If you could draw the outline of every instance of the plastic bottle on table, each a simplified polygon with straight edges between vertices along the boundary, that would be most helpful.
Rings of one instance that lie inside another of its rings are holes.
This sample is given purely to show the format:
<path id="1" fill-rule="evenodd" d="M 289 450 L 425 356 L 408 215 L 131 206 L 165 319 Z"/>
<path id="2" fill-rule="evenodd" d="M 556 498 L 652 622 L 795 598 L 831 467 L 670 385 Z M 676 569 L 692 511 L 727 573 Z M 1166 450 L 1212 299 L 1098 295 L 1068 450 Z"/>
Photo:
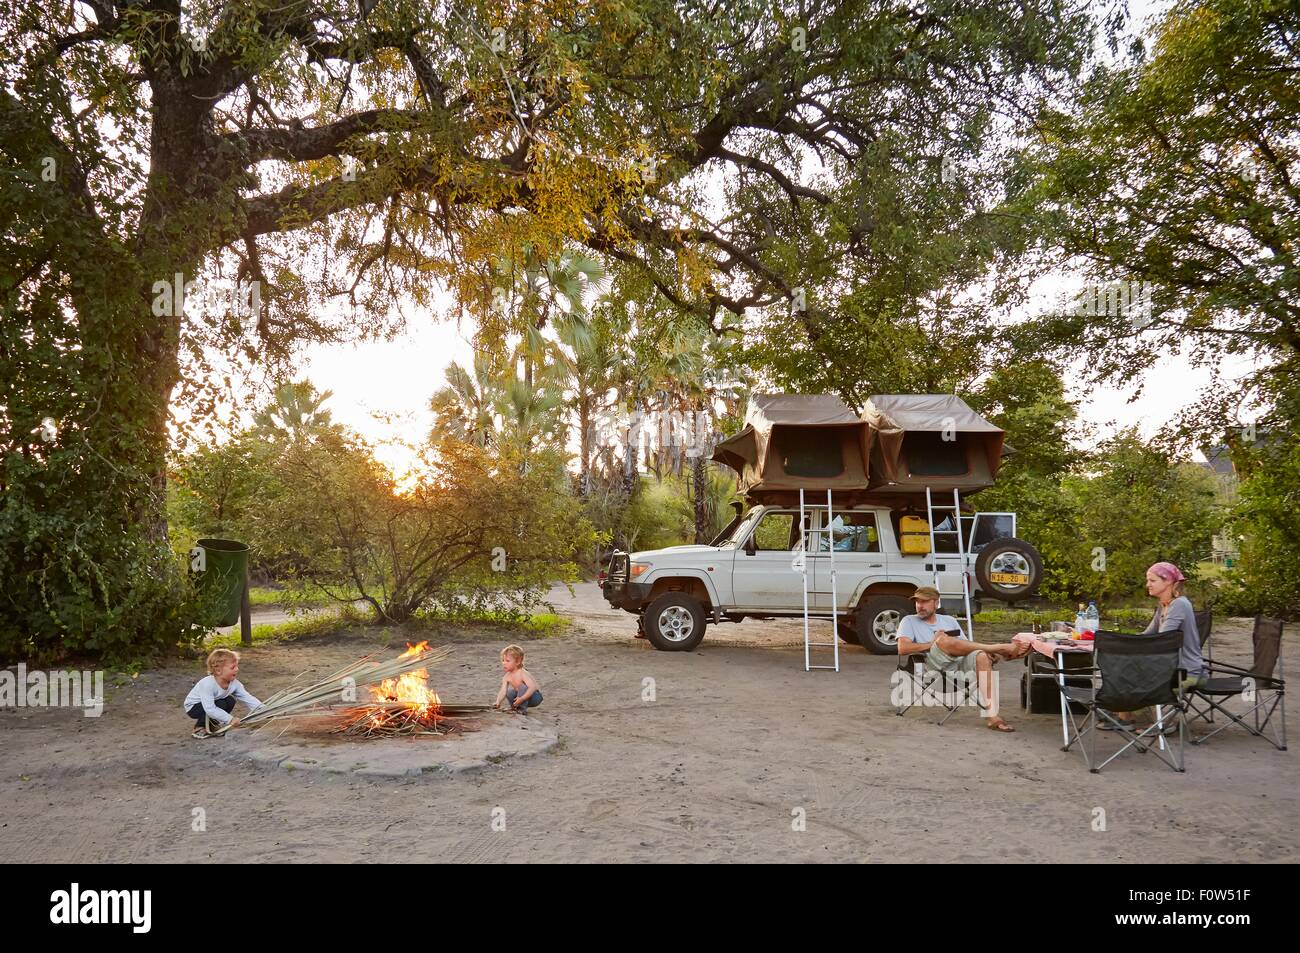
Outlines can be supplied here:
<path id="1" fill-rule="evenodd" d="M 1099 611 L 1095 602 L 1090 600 L 1086 613 L 1085 629 L 1095 635 L 1099 627 Z"/>
<path id="2" fill-rule="evenodd" d="M 1081 636 L 1086 624 L 1086 614 L 1084 605 L 1080 603 L 1075 619 L 1073 628 L 1071 634 L 1071 638 L 1077 639 Z"/>

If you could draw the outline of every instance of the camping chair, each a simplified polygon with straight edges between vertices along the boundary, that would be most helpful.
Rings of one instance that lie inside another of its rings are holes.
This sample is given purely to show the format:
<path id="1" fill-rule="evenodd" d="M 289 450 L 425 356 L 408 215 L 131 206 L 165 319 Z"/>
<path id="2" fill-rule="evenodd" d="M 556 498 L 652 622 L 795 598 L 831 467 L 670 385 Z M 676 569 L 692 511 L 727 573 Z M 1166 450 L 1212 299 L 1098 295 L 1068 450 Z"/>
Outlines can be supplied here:
<path id="1" fill-rule="evenodd" d="M 942 725 L 971 699 L 979 708 L 978 685 L 968 680 L 925 665 L 926 653 L 916 653 L 909 655 L 899 655 L 897 670 L 905 673 L 911 681 L 909 693 L 911 699 L 896 706 L 896 714 L 901 717 L 916 704 L 923 701 L 927 695 L 940 707 L 945 708 L 947 713 L 936 723 Z"/>
<path id="2" fill-rule="evenodd" d="M 1095 632 L 1095 666 L 1089 670 L 1095 678 L 1092 687 L 1059 686 L 1065 702 L 1076 702 L 1087 709 L 1080 723 L 1070 705 L 1064 704 L 1073 733 L 1061 750 L 1068 751 L 1076 742 L 1091 773 L 1096 773 L 1131 747 L 1142 753 L 1152 752 L 1177 772 L 1184 772 L 1185 701 L 1178 686 L 1184 676 L 1178 664 L 1183 637 L 1182 629 L 1145 636 L 1102 631 Z M 1102 719 L 1116 730 L 1126 743 L 1103 761 L 1097 762 L 1096 739 Z M 1140 731 L 1132 723 L 1117 719 L 1115 712 L 1133 712 L 1155 705 L 1156 719 L 1153 725 Z M 1177 750 L 1167 743 L 1162 730 L 1174 719 L 1179 727 Z M 1082 671 L 1073 668 L 1068 674 L 1077 675 Z M 1095 676 L 1100 676 L 1100 686 L 1096 685 Z"/>
<path id="3" fill-rule="evenodd" d="M 1207 663 L 1207 667 L 1213 663 L 1213 646 L 1210 640 L 1213 618 L 1211 606 L 1195 614 L 1195 619 L 1199 636 L 1203 660 Z M 1188 721 L 1199 719 L 1211 724 L 1214 720 L 1212 707 L 1200 708 L 1196 706 L 1194 697 L 1188 695 Z"/>
<path id="4" fill-rule="evenodd" d="M 1249 670 L 1221 663 L 1206 662 L 1209 677 L 1205 683 L 1190 689 L 1190 696 L 1207 702 L 1211 712 L 1218 711 L 1230 720 L 1203 737 L 1193 740 L 1193 744 L 1201 744 L 1232 724 L 1237 724 L 1253 735 L 1265 738 L 1279 750 L 1286 751 L 1284 694 L 1285 686 L 1281 655 L 1281 640 L 1283 620 L 1260 615 L 1255 618 L 1252 636 L 1253 650 L 1253 664 Z M 1245 695 L 1249 708 L 1239 716 L 1219 703 L 1238 693 Z M 1271 735 L 1264 733 L 1276 710 L 1279 715 L 1278 726 Z M 1248 724 L 1246 718 L 1253 715 L 1254 725 Z"/>

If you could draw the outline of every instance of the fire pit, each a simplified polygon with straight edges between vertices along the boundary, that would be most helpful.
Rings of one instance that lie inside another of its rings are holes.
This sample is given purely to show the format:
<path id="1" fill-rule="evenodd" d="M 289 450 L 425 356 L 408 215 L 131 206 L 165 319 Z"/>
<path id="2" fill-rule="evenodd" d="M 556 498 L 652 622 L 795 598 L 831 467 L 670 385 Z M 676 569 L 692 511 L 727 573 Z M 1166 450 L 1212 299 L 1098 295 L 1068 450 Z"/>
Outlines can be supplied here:
<path id="1" fill-rule="evenodd" d="M 366 660 L 338 671 L 322 681 L 284 693 L 278 705 L 252 730 L 223 733 L 219 746 L 195 749 L 268 767 L 375 777 L 406 777 L 500 768 L 505 761 L 549 750 L 559 739 L 548 718 L 495 711 L 486 705 L 449 705 L 428 684 L 428 666 L 421 663 L 439 661 L 446 656 L 446 649 L 433 653 L 421 642 L 386 666 L 391 677 L 369 680 L 366 697 L 348 698 L 348 677 L 355 671 L 359 682 L 367 673 Z"/>

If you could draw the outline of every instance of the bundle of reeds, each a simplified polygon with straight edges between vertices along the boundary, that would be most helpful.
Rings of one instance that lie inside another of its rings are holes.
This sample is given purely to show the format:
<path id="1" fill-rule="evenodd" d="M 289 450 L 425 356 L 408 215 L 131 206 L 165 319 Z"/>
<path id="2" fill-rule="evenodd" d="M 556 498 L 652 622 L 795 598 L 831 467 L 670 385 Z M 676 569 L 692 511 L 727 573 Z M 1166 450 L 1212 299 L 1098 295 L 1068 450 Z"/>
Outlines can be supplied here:
<path id="1" fill-rule="evenodd" d="M 356 700 L 355 690 L 445 660 L 452 652 L 448 649 L 424 649 L 409 651 L 398 658 L 384 662 L 376 661 L 373 656 L 368 656 L 343 668 L 323 679 L 310 684 L 285 689 L 266 699 L 261 706 L 241 719 L 240 727 L 256 727 L 277 718 L 304 713 L 323 705 Z M 227 725 L 218 730 L 218 734 L 229 729 Z"/>

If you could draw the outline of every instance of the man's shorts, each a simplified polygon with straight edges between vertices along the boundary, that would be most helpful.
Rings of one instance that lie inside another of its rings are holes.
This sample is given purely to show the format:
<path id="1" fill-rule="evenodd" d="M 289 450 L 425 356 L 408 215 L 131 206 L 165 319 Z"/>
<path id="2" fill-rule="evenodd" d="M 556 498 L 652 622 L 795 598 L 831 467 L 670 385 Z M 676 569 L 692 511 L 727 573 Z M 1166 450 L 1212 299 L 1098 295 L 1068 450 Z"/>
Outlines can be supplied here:
<path id="1" fill-rule="evenodd" d="M 977 657 L 980 653 L 976 652 L 954 658 L 941 650 L 933 643 L 926 656 L 926 665 L 940 671 L 955 673 L 963 672 L 974 674 L 977 670 L 976 663 Z"/>

